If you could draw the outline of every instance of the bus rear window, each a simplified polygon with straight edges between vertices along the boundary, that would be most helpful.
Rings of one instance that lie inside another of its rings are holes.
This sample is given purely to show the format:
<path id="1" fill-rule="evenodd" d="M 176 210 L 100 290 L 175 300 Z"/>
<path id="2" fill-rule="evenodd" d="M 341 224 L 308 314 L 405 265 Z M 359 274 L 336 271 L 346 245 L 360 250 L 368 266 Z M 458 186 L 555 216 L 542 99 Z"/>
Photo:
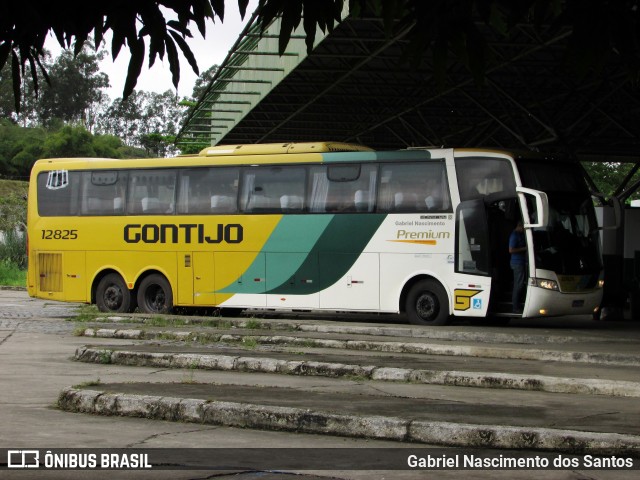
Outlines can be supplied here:
<path id="1" fill-rule="evenodd" d="M 79 196 L 81 172 L 70 171 L 57 171 L 43 172 L 38 175 L 37 182 L 37 202 L 39 215 L 44 217 L 61 216 L 74 216 L 78 214 L 79 208 Z"/>

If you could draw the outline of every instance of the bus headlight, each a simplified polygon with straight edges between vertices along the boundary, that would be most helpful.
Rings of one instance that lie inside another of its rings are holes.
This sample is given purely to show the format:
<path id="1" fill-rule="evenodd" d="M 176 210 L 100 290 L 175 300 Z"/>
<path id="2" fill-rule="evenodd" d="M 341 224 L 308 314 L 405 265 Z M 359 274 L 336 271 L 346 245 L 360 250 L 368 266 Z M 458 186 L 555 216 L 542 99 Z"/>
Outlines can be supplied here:
<path id="1" fill-rule="evenodd" d="M 604 279 L 599 279 L 597 283 L 597 287 L 599 288 L 603 288 L 604 286 Z"/>
<path id="2" fill-rule="evenodd" d="M 546 289 L 551 290 L 558 291 L 559 289 L 558 284 L 556 281 L 547 279 L 541 279 L 537 278 L 536 280 L 535 278 L 535 286 Z"/>

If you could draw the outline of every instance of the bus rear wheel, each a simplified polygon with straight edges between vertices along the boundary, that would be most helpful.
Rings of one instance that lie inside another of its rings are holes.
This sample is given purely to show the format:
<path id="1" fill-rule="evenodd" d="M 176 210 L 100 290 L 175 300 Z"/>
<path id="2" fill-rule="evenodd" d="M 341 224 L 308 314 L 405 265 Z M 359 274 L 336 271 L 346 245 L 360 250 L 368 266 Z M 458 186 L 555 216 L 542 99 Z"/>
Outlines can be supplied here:
<path id="1" fill-rule="evenodd" d="M 137 297 L 139 309 L 144 313 L 158 314 L 169 313 L 173 307 L 173 298 L 171 286 L 164 276 L 157 274 L 152 274 L 143 279 L 138 289 L 138 293 Z"/>
<path id="2" fill-rule="evenodd" d="M 98 308 L 101 312 L 124 313 L 132 311 L 135 307 L 130 290 L 127 287 L 124 281 L 120 275 L 116 273 L 110 273 L 103 277 L 98 284 L 96 291 L 96 303 Z"/>
<path id="3" fill-rule="evenodd" d="M 426 279 L 418 282 L 412 287 L 407 296 L 406 305 L 406 312 L 410 323 L 418 325 L 444 325 L 448 322 L 449 318 L 448 298 L 444 289 L 440 283 L 431 279 Z"/>

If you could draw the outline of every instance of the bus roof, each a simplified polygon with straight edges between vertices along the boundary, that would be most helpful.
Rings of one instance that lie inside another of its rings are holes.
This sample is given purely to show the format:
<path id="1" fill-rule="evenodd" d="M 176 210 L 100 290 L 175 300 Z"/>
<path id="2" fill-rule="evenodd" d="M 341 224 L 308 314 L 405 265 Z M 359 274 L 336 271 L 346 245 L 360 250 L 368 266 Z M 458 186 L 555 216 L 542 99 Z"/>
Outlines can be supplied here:
<path id="1" fill-rule="evenodd" d="M 463 157 L 473 155 L 482 156 L 500 155 L 515 159 L 532 157 L 541 160 L 547 160 L 556 158 L 532 152 L 520 152 L 501 149 L 420 147 L 393 151 L 377 151 L 362 145 L 338 142 L 310 142 L 306 143 L 276 143 L 216 146 L 205 148 L 196 154 L 167 158 L 147 158 L 125 159 L 101 158 L 59 158 L 38 160 L 34 165 L 34 172 L 56 169 L 90 170 L 95 169 L 146 168 L 191 167 L 218 165 L 277 164 L 296 163 L 370 161 L 393 161 L 398 159 L 398 153 L 404 160 L 425 160 L 434 155 L 439 158 L 447 151 L 454 155 Z M 340 151 L 346 155 L 339 155 Z"/>
<path id="2" fill-rule="evenodd" d="M 263 155 L 278 154 L 301 153 L 351 152 L 372 151 L 374 149 L 357 144 L 338 142 L 311 142 L 307 143 L 280 143 L 233 145 L 223 145 L 208 147 L 199 152 L 199 156 L 238 155 Z"/>
<path id="3" fill-rule="evenodd" d="M 294 162 L 293 157 L 286 159 L 280 155 L 287 154 L 296 154 L 300 155 L 345 152 L 368 154 L 376 154 L 374 150 L 362 145 L 338 142 L 310 142 L 308 143 L 284 143 L 235 145 L 217 146 L 205 148 L 197 154 L 180 155 L 176 157 L 164 158 L 139 158 L 125 159 L 103 158 L 51 158 L 38 160 L 33 167 L 37 170 L 56 168 L 88 169 L 99 168 L 137 168 L 183 166 L 196 166 L 211 165 L 211 158 L 216 156 L 216 165 L 232 165 L 243 164 L 249 161 L 256 164 L 269 163 L 285 163 Z M 312 162 L 312 158 L 304 158 L 303 162 Z"/>

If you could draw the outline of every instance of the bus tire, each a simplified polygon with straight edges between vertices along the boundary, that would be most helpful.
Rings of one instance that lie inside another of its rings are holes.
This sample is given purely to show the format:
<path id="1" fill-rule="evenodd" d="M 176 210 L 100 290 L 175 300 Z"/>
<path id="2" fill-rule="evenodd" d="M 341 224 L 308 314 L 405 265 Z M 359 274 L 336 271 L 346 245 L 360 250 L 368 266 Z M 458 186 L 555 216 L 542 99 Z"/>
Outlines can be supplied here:
<path id="1" fill-rule="evenodd" d="M 450 318 L 448 297 L 444 288 L 440 283 L 432 279 L 425 279 L 418 282 L 412 287 L 407 296 L 406 305 L 406 312 L 410 323 L 418 325 L 445 325 Z"/>
<path id="2" fill-rule="evenodd" d="M 132 311 L 135 307 L 135 303 L 132 300 L 131 292 L 120 275 L 116 273 L 109 273 L 102 278 L 99 282 L 96 291 L 96 305 L 101 312 L 124 313 Z"/>
<path id="3" fill-rule="evenodd" d="M 140 311 L 144 313 L 159 314 L 170 313 L 173 307 L 173 298 L 171 286 L 166 278 L 159 274 L 151 274 L 142 280 L 138 289 L 137 299 Z"/>

